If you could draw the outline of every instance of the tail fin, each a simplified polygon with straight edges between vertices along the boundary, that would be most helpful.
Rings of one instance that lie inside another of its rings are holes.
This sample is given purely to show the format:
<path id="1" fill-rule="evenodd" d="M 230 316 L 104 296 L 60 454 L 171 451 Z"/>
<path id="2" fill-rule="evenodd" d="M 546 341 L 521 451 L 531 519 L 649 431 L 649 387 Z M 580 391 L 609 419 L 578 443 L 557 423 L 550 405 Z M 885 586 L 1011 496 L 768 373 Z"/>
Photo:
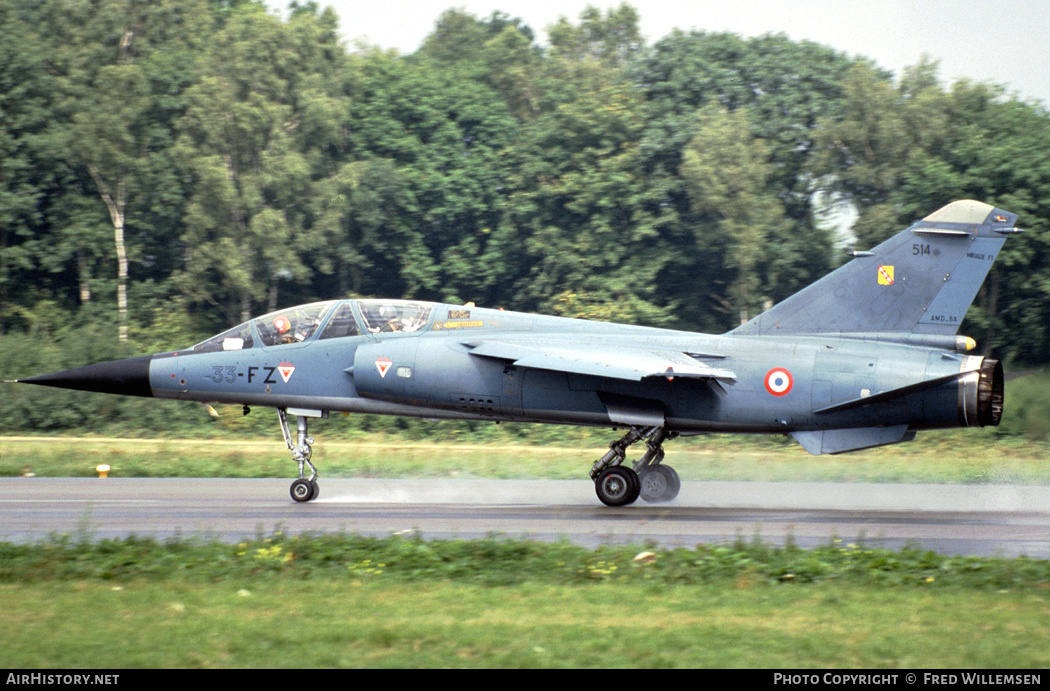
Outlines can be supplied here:
<path id="1" fill-rule="evenodd" d="M 855 259 L 737 328 L 731 333 L 743 335 L 880 332 L 940 335 L 955 335 L 1008 234 L 1022 232 L 1014 226 L 1017 216 L 981 202 L 963 200 L 951 203 L 867 252 L 856 253 Z"/>

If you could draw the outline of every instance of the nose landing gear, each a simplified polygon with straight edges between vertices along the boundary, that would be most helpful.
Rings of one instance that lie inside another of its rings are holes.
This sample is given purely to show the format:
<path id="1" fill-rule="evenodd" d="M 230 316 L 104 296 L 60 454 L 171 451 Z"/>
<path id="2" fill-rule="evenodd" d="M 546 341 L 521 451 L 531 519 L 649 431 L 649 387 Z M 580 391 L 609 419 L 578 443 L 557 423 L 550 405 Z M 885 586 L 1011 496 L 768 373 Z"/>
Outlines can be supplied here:
<path id="1" fill-rule="evenodd" d="M 289 428 L 286 409 L 279 408 L 278 412 L 281 428 L 287 447 L 291 451 L 293 460 L 298 463 L 299 478 L 291 483 L 290 492 L 292 499 L 298 502 L 308 502 L 318 497 L 319 490 L 317 479 L 318 473 L 311 462 L 313 438 L 308 436 L 308 426 L 307 417 L 301 414 L 297 414 L 297 438 L 294 443 Z M 311 473 L 309 477 L 305 477 L 305 466 L 309 466 Z"/>

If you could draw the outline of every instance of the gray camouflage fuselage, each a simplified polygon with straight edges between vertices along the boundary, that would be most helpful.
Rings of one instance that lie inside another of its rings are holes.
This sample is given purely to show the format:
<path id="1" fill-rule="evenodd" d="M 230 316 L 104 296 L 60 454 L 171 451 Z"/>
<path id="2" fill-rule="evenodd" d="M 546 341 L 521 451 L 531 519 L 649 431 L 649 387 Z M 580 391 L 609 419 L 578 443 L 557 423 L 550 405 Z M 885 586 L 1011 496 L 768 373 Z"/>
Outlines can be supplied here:
<path id="1" fill-rule="evenodd" d="M 851 427 L 910 425 L 914 430 L 979 424 L 960 402 L 959 384 L 954 380 L 894 400 L 841 411 L 817 412 L 830 406 L 911 384 L 958 375 L 975 358 L 945 349 L 843 337 L 715 336 L 473 308 L 468 320 L 448 320 L 449 310 L 463 312 L 462 306 L 434 305 L 431 321 L 422 331 L 369 335 L 216 353 L 173 353 L 154 356 L 149 365 L 149 384 L 155 397 L 318 411 L 388 414 L 432 418 L 529 421 L 575 424 L 664 426 L 683 433 L 713 431 L 781 433 Z M 731 369 L 737 377 L 734 383 L 669 375 L 631 381 L 590 374 L 519 367 L 501 360 L 473 355 L 466 342 L 489 338 L 541 348 L 564 343 L 596 349 L 615 347 L 625 352 L 676 351 Z M 766 375 L 777 367 L 789 372 L 792 379 L 789 389 L 778 395 L 767 390 Z M 391 361 L 385 372 L 375 363 Z"/>

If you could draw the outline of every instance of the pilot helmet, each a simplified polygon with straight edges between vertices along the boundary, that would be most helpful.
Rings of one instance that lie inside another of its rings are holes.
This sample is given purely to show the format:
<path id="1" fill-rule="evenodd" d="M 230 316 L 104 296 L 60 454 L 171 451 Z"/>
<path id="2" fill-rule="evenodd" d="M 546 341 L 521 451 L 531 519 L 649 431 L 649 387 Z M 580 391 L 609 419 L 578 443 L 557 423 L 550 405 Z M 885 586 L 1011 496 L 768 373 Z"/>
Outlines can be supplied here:
<path id="1" fill-rule="evenodd" d="M 282 334 L 287 332 L 291 327 L 291 323 L 285 316 L 280 316 L 275 319 L 273 323 L 275 328 L 277 332 Z"/>

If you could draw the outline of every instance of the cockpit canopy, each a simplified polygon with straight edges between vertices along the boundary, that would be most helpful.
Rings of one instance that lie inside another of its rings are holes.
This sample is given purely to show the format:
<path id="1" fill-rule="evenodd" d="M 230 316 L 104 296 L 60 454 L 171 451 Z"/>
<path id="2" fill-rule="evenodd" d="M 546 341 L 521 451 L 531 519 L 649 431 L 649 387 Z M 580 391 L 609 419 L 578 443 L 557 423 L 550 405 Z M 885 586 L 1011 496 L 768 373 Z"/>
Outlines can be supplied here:
<path id="1" fill-rule="evenodd" d="M 424 328 L 429 322 L 434 304 L 415 301 L 370 299 L 364 300 L 330 301 L 306 304 L 271 313 L 248 321 L 198 344 L 191 349 L 195 352 L 225 351 L 301 343 L 315 337 L 322 339 L 350 337 L 368 333 L 413 332 Z"/>
<path id="2" fill-rule="evenodd" d="M 365 328 L 369 333 L 392 332 L 415 332 L 426 326 L 429 320 L 433 305 L 425 303 L 406 301 L 360 300 L 356 304 L 363 319 Z"/>

